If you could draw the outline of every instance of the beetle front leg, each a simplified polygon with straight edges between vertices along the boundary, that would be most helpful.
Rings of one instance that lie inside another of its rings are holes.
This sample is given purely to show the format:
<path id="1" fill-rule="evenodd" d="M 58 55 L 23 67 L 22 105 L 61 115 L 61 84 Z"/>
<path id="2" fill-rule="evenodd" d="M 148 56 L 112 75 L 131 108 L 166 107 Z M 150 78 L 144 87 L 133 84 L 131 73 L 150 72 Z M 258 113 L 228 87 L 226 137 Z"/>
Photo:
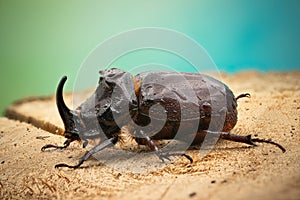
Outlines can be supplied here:
<path id="1" fill-rule="evenodd" d="M 151 138 L 143 133 L 143 131 L 140 131 L 140 136 L 142 137 L 135 137 L 135 139 L 138 144 L 145 145 L 151 149 L 153 151 L 154 151 L 161 161 L 163 162 L 166 160 L 164 159 L 171 161 L 170 157 L 175 156 L 183 156 L 187 158 L 192 164 L 193 160 L 188 154 L 182 153 L 175 153 L 163 152 L 160 150 L 158 148 L 155 144 L 151 139 Z"/>
<path id="2" fill-rule="evenodd" d="M 83 163 L 85 161 L 92 155 L 95 153 L 100 151 L 108 147 L 113 146 L 117 143 L 118 139 L 118 137 L 115 137 L 108 139 L 102 142 L 96 146 L 94 147 L 90 150 L 82 157 L 80 159 L 77 165 L 70 165 L 63 163 L 55 165 L 55 168 L 66 167 L 75 169 L 80 167 Z"/>
<path id="3" fill-rule="evenodd" d="M 73 139 L 68 139 L 65 141 L 63 146 L 60 146 L 49 144 L 46 145 L 41 148 L 41 151 L 44 151 L 49 148 L 62 149 L 67 148 L 70 144 L 70 143 L 74 141 Z"/>

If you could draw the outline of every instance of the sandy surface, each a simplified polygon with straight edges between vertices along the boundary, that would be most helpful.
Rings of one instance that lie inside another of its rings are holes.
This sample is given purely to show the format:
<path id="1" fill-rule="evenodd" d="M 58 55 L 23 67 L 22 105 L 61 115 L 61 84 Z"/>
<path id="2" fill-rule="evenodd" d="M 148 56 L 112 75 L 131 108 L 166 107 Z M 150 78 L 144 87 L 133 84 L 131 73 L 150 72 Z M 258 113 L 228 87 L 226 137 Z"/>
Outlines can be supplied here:
<path id="1" fill-rule="evenodd" d="M 172 163 L 162 164 L 156 157 L 146 156 L 125 159 L 120 145 L 112 149 L 100 153 L 101 162 L 95 159 L 90 159 L 79 169 L 55 169 L 53 165 L 63 162 L 76 164 L 81 155 L 85 154 L 86 149 L 81 148 L 81 144 L 75 142 L 68 148 L 64 150 L 41 152 L 40 148 L 47 143 L 61 144 L 66 140 L 59 135 L 62 130 L 62 125 L 55 106 L 54 99 L 48 98 L 23 101 L 11 106 L 6 113 L 8 117 L 32 123 L 32 124 L 16 121 L 5 118 L 0 118 L 0 199 L 10 198 L 81 199 L 85 198 L 90 199 L 300 199 L 300 71 L 296 72 L 260 74 L 256 72 L 245 72 L 233 75 L 223 75 L 223 81 L 237 94 L 247 92 L 251 93 L 251 99 L 244 98 L 239 100 L 239 121 L 232 132 L 243 135 L 256 134 L 261 138 L 270 139 L 282 144 L 287 150 L 284 154 L 280 150 L 269 144 L 261 144 L 253 148 L 246 145 L 224 141 L 219 142 L 212 152 L 203 157 L 198 156 L 200 150 L 190 150 L 186 152 L 194 158 L 192 165 L 184 158 L 173 159 Z M 139 151 L 138 145 L 132 144 L 133 148 L 123 147 L 135 152 Z M 70 106 L 71 96 L 67 96 L 67 101 Z M 152 170 L 151 166 L 156 166 Z"/>

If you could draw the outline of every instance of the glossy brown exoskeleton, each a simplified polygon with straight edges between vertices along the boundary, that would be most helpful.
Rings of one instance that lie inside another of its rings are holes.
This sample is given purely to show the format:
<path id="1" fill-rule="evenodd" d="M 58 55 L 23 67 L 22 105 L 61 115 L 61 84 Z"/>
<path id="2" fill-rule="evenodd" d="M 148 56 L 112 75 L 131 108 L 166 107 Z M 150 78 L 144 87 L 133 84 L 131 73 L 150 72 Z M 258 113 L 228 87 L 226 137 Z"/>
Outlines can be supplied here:
<path id="1" fill-rule="evenodd" d="M 80 159 L 78 164 L 73 166 L 65 164 L 59 164 L 54 167 L 64 167 L 77 168 L 93 154 L 107 147 L 112 146 L 117 143 L 120 138 L 120 129 L 124 126 L 130 126 L 134 130 L 133 137 L 138 144 L 146 145 L 152 150 L 156 152 L 159 158 L 163 161 L 171 156 L 181 155 L 187 157 L 192 163 L 192 158 L 188 155 L 184 153 L 172 153 L 160 151 L 152 140 L 175 139 L 180 140 L 192 145 L 200 145 L 206 135 L 217 135 L 222 139 L 254 145 L 257 142 L 261 142 L 274 144 L 284 152 L 285 150 L 282 146 L 269 140 L 265 140 L 256 138 L 252 139 L 251 135 L 243 136 L 229 133 L 233 128 L 237 122 L 237 99 L 251 96 L 247 93 L 235 97 L 231 90 L 223 83 L 209 76 L 196 73 L 192 73 L 165 71 L 151 71 L 141 73 L 133 77 L 130 73 L 115 68 L 101 71 L 100 72 L 100 78 L 98 86 L 95 92 L 83 103 L 76 110 L 70 110 L 65 104 L 63 98 L 63 87 L 67 78 L 63 77 L 58 86 L 56 96 L 56 100 L 59 113 L 64 123 L 65 129 L 64 135 L 67 139 L 62 147 L 49 144 L 42 147 L 42 151 L 48 148 L 67 148 L 71 142 L 77 140 L 84 140 L 83 146 L 86 147 L 88 139 L 100 138 L 101 142 L 90 150 Z"/>

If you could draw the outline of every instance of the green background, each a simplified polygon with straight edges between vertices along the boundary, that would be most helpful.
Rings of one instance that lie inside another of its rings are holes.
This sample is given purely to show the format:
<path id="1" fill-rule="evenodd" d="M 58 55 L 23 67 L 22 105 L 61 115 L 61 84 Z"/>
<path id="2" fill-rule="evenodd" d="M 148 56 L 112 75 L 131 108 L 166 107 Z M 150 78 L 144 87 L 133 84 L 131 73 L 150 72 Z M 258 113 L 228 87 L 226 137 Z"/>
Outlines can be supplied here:
<path id="1" fill-rule="evenodd" d="M 58 81 L 62 75 L 68 75 L 69 79 L 66 89 L 71 90 L 78 70 L 80 66 L 92 50 L 99 44 L 110 37 L 124 31 L 142 27 L 159 27 L 172 29 L 181 32 L 194 39 L 206 49 L 220 70 L 230 73 L 250 69 L 254 69 L 262 71 L 279 70 L 300 70 L 300 11 L 300 1 L 284 1 L 232 0 L 178 1 L 174 0 L 156 1 L 88 1 L 26 0 L 0 0 L 0 42 L 1 90 L 0 113 L 12 101 L 29 96 L 42 95 L 49 95 L 54 93 Z M 121 60 L 117 67 L 123 67 Z M 135 57 L 131 55 L 131 59 L 134 63 Z M 127 60 L 126 67 L 130 67 Z"/>

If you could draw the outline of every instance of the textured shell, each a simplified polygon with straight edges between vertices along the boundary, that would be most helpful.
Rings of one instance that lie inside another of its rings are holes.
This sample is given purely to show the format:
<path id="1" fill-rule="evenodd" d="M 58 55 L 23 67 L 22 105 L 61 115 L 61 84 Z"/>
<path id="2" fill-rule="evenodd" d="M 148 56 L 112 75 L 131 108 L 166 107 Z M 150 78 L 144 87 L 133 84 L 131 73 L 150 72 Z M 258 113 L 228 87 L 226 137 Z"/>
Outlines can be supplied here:
<path id="1" fill-rule="evenodd" d="M 99 72 L 101 73 L 99 84 L 94 94 L 77 109 L 79 111 L 81 120 L 85 126 L 84 137 L 92 137 L 98 133 L 97 124 L 99 124 L 105 134 L 109 137 L 117 131 L 123 126 L 128 124 L 131 117 L 137 125 L 143 126 L 148 125 L 152 119 L 153 123 L 149 130 L 154 130 L 160 121 L 166 122 L 162 130 L 158 132 L 156 136 L 160 138 L 173 138 L 180 124 L 183 124 L 187 131 L 196 129 L 199 131 L 208 130 L 213 123 L 216 130 L 229 131 L 234 127 L 237 121 L 237 104 L 234 96 L 231 90 L 223 83 L 213 78 L 203 74 L 166 71 L 153 71 L 140 73 L 134 77 L 129 73 L 119 69 L 110 69 Z M 155 106 L 155 104 L 159 104 L 164 108 L 162 110 Z"/>
<path id="2" fill-rule="evenodd" d="M 137 100 L 134 90 L 133 78 L 131 74 L 119 69 L 113 68 L 106 70 L 100 71 L 99 85 L 97 87 L 95 92 L 84 102 L 76 109 L 79 111 L 81 121 L 84 125 L 85 129 L 81 133 L 83 138 L 88 138 L 96 136 L 100 133 L 104 133 L 109 137 L 116 132 L 123 126 L 127 124 L 128 119 L 124 119 L 124 113 L 138 106 L 136 104 Z M 101 129 L 98 128 L 100 124 Z M 126 115 L 125 118 L 129 118 Z"/>
<path id="3" fill-rule="evenodd" d="M 139 74 L 135 77 L 137 82 L 141 82 L 141 84 L 138 98 L 139 100 L 139 105 L 140 115 L 149 116 L 149 110 L 152 105 L 159 103 L 166 109 L 165 113 L 160 112 L 154 108 L 151 109 L 151 116 L 157 119 L 165 119 L 165 114 L 166 112 L 168 121 L 189 121 L 198 120 L 204 118 L 224 117 L 226 116 L 235 118 L 237 113 L 236 110 L 237 104 L 234 96 L 231 90 L 223 83 L 209 76 L 196 73 L 186 73 L 182 72 L 180 73 L 164 71 L 153 71 L 149 72 L 146 72 Z"/>

